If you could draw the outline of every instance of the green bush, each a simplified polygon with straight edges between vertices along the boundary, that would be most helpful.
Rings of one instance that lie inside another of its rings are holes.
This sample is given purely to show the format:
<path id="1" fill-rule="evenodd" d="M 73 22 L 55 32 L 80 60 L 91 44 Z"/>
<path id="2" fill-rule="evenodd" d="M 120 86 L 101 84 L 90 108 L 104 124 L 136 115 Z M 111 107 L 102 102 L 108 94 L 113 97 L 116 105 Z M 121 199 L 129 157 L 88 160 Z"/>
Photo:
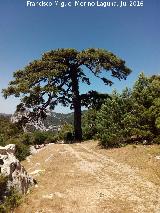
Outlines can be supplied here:
<path id="1" fill-rule="evenodd" d="M 160 136 L 157 136 L 157 137 L 153 139 L 153 143 L 160 145 Z"/>
<path id="2" fill-rule="evenodd" d="M 11 122 L 9 117 L 4 116 L 0 116 L 0 135 L 3 137 L 4 141 L 8 141 L 7 140 L 20 134 L 21 132 L 22 134 L 22 128 L 21 128 L 16 125 L 12 123 Z"/>
<path id="3" fill-rule="evenodd" d="M 16 158 L 20 160 L 21 161 L 26 159 L 26 157 L 30 155 L 30 145 L 40 145 L 46 143 L 55 143 L 59 140 L 59 136 L 56 134 L 52 132 L 43 132 L 38 131 L 31 133 L 27 133 L 19 134 L 18 136 L 10 138 L 11 139 L 7 140 L 5 145 L 10 144 L 15 144 L 16 146 L 16 152 L 15 154 Z M 0 141 L 2 145 L 3 143 L 3 139 L 2 141 L 0 136 Z"/>
<path id="4" fill-rule="evenodd" d="M 23 133 L 23 134 L 19 136 L 22 143 L 28 146 L 31 145 L 33 145 L 33 141 L 34 143 L 33 138 L 33 134 L 31 133 Z"/>
<path id="5" fill-rule="evenodd" d="M 21 137 L 23 136 L 18 136 L 20 137 L 13 138 L 7 141 L 8 144 L 15 144 L 16 146 L 16 150 L 15 154 L 16 158 L 20 160 L 21 161 L 26 159 L 26 157 L 30 155 L 30 150 L 29 145 L 27 145 L 23 143 L 22 144 L 22 139 Z"/>
<path id="6" fill-rule="evenodd" d="M 0 203 L 3 201 L 5 193 L 6 193 L 7 187 L 7 182 L 8 178 L 0 174 Z"/>
<path id="7" fill-rule="evenodd" d="M 48 143 L 56 143 L 59 139 L 59 138 L 58 134 L 53 133 L 51 132 L 47 132 L 47 137 L 45 141 L 46 145 Z"/>
<path id="8" fill-rule="evenodd" d="M 6 195 L 3 199 L 3 201 L 1 201 L 0 206 L 0 213 L 9 213 L 14 211 L 14 209 L 20 205 L 22 199 L 22 195 L 18 193 L 15 189 L 12 188 L 12 189 L 8 191 Z"/>
<path id="9" fill-rule="evenodd" d="M 36 145 L 37 143 L 39 145 L 44 144 L 44 143 L 47 138 L 47 133 L 45 132 L 36 131 L 32 133 L 32 144 Z"/>
<path id="10" fill-rule="evenodd" d="M 9 211 L 8 212 L 12 211 L 17 207 L 20 205 L 22 197 L 22 195 L 13 188 L 9 191 L 9 192 L 5 200 L 5 204 L 3 205 L 7 208 L 5 209 Z"/>
<path id="11" fill-rule="evenodd" d="M 74 138 L 73 133 L 68 131 L 69 132 L 64 132 L 64 134 L 63 138 L 66 143 L 72 143 Z"/>
<path id="12" fill-rule="evenodd" d="M 25 145 L 22 143 L 17 143 L 16 146 L 16 150 L 15 155 L 18 160 L 19 158 L 19 161 L 22 161 L 26 159 L 26 157 L 30 155 L 30 150 L 29 146 Z"/>
<path id="13" fill-rule="evenodd" d="M 122 146 L 122 145 L 121 141 L 118 140 L 117 135 L 113 134 L 105 133 L 103 135 L 102 133 L 100 145 L 103 147 L 108 148 L 117 148 Z"/>
<path id="14" fill-rule="evenodd" d="M 61 140 L 62 140 L 66 141 L 68 137 L 69 140 L 68 136 L 69 138 L 70 136 L 70 140 L 72 138 L 71 135 L 71 133 L 73 137 L 73 126 L 69 124 L 64 124 L 58 134 L 58 138 Z"/>
<path id="15" fill-rule="evenodd" d="M 21 195 L 14 189 L 13 188 L 9 190 L 8 189 L 7 184 L 8 178 L 2 175 L 0 175 L 0 213 L 9 213 L 13 211 L 15 207 L 17 207 L 20 203 L 21 199 Z"/>
<path id="16" fill-rule="evenodd" d="M 5 206 L 2 204 L 0 204 L 0 213 L 6 213 L 7 212 Z"/>
<path id="17" fill-rule="evenodd" d="M 82 125 L 83 139 L 86 140 L 94 139 L 96 138 L 97 130 L 96 122 L 97 112 L 95 109 L 91 109 L 87 111 L 83 114 L 82 119 Z"/>
<path id="18" fill-rule="evenodd" d="M 3 136 L 4 135 L 0 135 L 0 146 L 5 146 L 5 142 Z"/>

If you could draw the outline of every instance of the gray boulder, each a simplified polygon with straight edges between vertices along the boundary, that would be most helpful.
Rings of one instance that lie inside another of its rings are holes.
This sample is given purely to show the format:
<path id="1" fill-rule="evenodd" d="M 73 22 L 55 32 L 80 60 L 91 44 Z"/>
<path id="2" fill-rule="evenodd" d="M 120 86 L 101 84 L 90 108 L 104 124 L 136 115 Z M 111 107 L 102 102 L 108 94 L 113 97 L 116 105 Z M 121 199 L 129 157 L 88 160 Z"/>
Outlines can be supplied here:
<path id="1" fill-rule="evenodd" d="M 26 194 L 30 186 L 33 186 L 36 182 L 26 171 L 24 167 L 21 164 L 18 159 L 17 160 L 14 154 L 15 154 L 15 146 L 14 144 L 10 144 L 2 148 L 0 145 L 0 174 L 2 174 L 4 176 L 8 177 L 8 181 L 7 185 L 8 189 L 12 188 L 12 187 L 16 189 L 18 191 L 23 194 Z"/>

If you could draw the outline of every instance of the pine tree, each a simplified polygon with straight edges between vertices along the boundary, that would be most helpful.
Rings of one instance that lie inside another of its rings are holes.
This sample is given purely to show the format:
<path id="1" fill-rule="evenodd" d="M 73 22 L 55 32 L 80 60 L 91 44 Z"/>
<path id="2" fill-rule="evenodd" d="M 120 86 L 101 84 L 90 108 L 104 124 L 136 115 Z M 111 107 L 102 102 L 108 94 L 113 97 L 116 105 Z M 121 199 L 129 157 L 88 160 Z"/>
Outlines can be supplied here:
<path id="1" fill-rule="evenodd" d="M 81 96 L 79 89 L 79 83 L 82 82 L 90 85 L 90 79 L 86 75 L 85 70 L 83 70 L 84 67 L 88 68 L 96 77 L 101 79 L 106 85 L 112 85 L 112 81 L 105 77 L 105 72 L 110 72 L 112 77 L 118 78 L 119 80 L 124 79 L 130 74 L 131 70 L 125 66 L 125 62 L 114 54 L 103 49 L 87 49 L 82 51 L 78 51 L 74 49 L 57 49 L 43 54 L 41 59 L 33 61 L 27 66 L 23 69 L 17 71 L 13 73 L 14 80 L 10 82 L 8 88 L 3 90 L 4 97 L 6 98 L 11 95 L 13 95 L 16 97 L 21 97 L 21 101 L 24 107 L 32 109 L 32 115 L 44 116 L 46 108 L 54 109 L 55 105 L 59 103 L 65 106 L 70 105 L 74 110 L 74 126 L 75 140 L 82 141 L 81 116 L 81 107 L 83 104 L 82 98 L 88 97 L 88 94 L 84 94 Z"/>

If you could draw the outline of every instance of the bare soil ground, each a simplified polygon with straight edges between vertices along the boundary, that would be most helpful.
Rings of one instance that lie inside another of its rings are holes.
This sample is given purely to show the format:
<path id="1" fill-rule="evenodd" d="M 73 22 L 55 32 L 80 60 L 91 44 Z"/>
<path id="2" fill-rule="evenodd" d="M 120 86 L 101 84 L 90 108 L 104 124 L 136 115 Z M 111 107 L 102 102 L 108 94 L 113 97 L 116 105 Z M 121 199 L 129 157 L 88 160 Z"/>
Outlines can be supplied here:
<path id="1" fill-rule="evenodd" d="M 141 213 L 160 213 L 160 159 L 156 156 L 160 156 L 160 146 L 136 146 L 131 145 L 123 148 L 107 150 L 101 149 L 97 146 L 97 142 L 91 141 L 77 144 L 56 144 L 48 145 L 38 153 L 25 161 L 23 163 L 28 172 L 39 181 L 37 187 L 33 188 L 24 200 L 21 206 L 15 210 L 15 213 L 130 213 L 134 212 Z"/>

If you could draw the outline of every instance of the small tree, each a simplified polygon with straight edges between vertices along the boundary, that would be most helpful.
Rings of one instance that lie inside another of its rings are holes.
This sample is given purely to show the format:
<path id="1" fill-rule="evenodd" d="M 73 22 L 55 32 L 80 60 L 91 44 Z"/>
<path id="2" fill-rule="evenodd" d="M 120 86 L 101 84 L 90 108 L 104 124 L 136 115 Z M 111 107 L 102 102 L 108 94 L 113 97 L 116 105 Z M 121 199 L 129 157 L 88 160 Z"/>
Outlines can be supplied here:
<path id="1" fill-rule="evenodd" d="M 121 144 L 133 142 L 135 141 L 147 143 L 152 143 L 153 141 L 160 144 L 160 77 L 158 76 L 146 77 L 142 72 L 138 78 L 134 85 L 132 90 L 126 89 L 120 94 L 116 92 L 112 92 L 111 99 L 107 99 L 97 114 L 96 123 L 97 130 L 98 132 L 98 136 L 103 146 L 108 147 L 120 146 Z"/>
<path id="2" fill-rule="evenodd" d="M 79 83 L 82 82 L 90 85 L 89 77 L 86 76 L 85 72 L 84 67 L 88 68 L 96 77 L 101 79 L 106 85 L 112 85 L 113 82 L 104 76 L 102 75 L 104 71 L 111 72 L 111 76 L 120 79 L 118 80 L 125 79 L 130 74 L 131 70 L 125 66 L 125 62 L 114 54 L 103 49 L 87 49 L 80 52 L 74 49 L 57 49 L 43 54 L 41 60 L 36 60 L 32 62 L 22 70 L 19 70 L 13 73 L 14 80 L 10 82 L 8 88 L 3 90 L 4 97 L 6 98 L 11 95 L 18 97 L 22 96 L 21 100 L 25 107 L 33 109 L 32 114 L 33 115 L 43 116 L 46 109 L 48 106 L 52 110 L 59 103 L 65 106 L 70 105 L 74 110 L 74 130 L 75 140 L 82 141 L 81 116 L 81 107 L 83 103 L 82 98 L 86 98 L 92 94 L 90 93 L 81 95 L 79 91 Z"/>

